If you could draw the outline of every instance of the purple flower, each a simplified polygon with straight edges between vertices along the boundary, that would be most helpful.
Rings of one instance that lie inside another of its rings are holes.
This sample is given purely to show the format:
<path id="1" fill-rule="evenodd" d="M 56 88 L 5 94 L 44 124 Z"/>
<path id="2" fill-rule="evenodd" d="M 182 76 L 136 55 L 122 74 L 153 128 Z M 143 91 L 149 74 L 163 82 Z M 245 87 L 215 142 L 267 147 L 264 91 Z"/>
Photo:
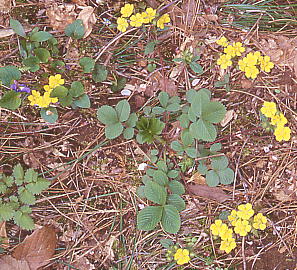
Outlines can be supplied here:
<path id="1" fill-rule="evenodd" d="M 17 92 L 23 92 L 30 93 L 31 91 L 31 89 L 24 84 L 20 84 L 15 81 L 14 81 L 15 83 L 10 86 L 11 89 Z"/>

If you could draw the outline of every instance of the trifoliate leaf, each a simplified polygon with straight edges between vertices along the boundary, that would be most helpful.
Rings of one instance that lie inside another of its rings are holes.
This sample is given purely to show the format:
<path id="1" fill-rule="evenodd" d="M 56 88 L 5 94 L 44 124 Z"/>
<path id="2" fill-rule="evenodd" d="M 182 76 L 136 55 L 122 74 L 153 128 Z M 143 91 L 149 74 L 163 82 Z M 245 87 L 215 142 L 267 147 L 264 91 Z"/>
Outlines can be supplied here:
<path id="1" fill-rule="evenodd" d="M 27 230 L 31 230 L 34 229 L 34 222 L 32 218 L 26 213 L 22 213 L 21 211 L 16 211 L 13 218 L 14 220 L 14 222 L 22 228 Z"/>
<path id="2" fill-rule="evenodd" d="M 34 183 L 30 183 L 26 185 L 26 189 L 31 192 L 31 193 L 35 195 L 36 194 L 40 194 L 40 193 L 48 188 L 51 182 L 43 178 L 38 178 L 37 182 Z"/>
<path id="3" fill-rule="evenodd" d="M 30 191 L 23 187 L 20 187 L 18 191 L 19 195 L 19 198 L 22 203 L 31 205 L 35 203 L 35 197 Z"/>
<path id="4" fill-rule="evenodd" d="M 36 172 L 31 168 L 29 168 L 26 172 L 24 178 L 24 182 L 27 183 L 36 182 L 38 177 L 38 173 Z"/>

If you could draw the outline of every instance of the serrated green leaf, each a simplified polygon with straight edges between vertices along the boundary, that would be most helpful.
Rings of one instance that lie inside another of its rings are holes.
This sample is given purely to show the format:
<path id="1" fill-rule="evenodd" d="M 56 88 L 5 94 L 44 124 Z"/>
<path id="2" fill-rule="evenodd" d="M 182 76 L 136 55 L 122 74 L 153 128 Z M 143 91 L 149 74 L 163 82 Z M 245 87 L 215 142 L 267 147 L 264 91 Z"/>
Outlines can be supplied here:
<path id="1" fill-rule="evenodd" d="M 115 109 L 110 106 L 106 105 L 102 105 L 97 111 L 97 117 L 100 122 L 106 125 L 111 125 L 117 123 L 119 123 L 119 120 L 116 112 Z"/>
<path id="2" fill-rule="evenodd" d="M 13 217 L 14 210 L 13 209 L 9 204 L 6 204 L 0 203 L 0 221 L 7 221 Z"/>
<path id="3" fill-rule="evenodd" d="M 197 117 L 200 117 L 201 115 L 205 110 L 208 106 L 210 102 L 210 99 L 208 95 L 203 91 L 199 90 L 192 101 L 191 102 L 191 108 Z"/>
<path id="4" fill-rule="evenodd" d="M 72 81 L 71 88 L 69 90 L 69 94 L 73 97 L 77 97 L 81 96 L 84 92 L 84 88 L 83 84 L 79 81 L 74 81 L 73 83 Z"/>
<path id="5" fill-rule="evenodd" d="M 21 211 L 16 211 L 13 218 L 15 223 L 22 228 L 27 230 L 31 230 L 34 229 L 34 222 L 32 218 L 26 213 L 22 213 Z"/>
<path id="6" fill-rule="evenodd" d="M 206 174 L 206 183 L 211 187 L 215 187 L 219 184 L 220 180 L 219 175 L 213 170 L 209 170 Z"/>
<path id="7" fill-rule="evenodd" d="M 180 104 L 176 103 L 171 103 L 173 104 L 169 104 L 166 108 L 167 111 L 170 112 L 176 112 L 180 110 Z"/>
<path id="8" fill-rule="evenodd" d="M 136 192 L 137 196 L 141 198 L 141 199 L 145 199 L 146 197 L 145 196 L 144 189 L 144 185 L 140 185 L 142 186 L 137 187 Z"/>
<path id="9" fill-rule="evenodd" d="M 153 175 L 153 180 L 159 184 L 159 185 L 163 186 L 167 185 L 168 181 L 168 178 L 165 172 L 161 170 L 156 170 Z"/>
<path id="10" fill-rule="evenodd" d="M 227 168 L 229 162 L 227 157 L 225 156 L 218 156 L 220 157 L 215 157 L 211 159 L 211 164 L 212 168 L 216 171 L 222 170 L 226 168 Z"/>
<path id="11" fill-rule="evenodd" d="M 194 140 L 194 138 L 190 132 L 189 129 L 184 129 L 181 134 L 181 140 L 184 146 L 189 146 L 193 144 Z"/>
<path id="12" fill-rule="evenodd" d="M 170 194 L 169 196 L 168 194 L 167 202 L 165 202 L 169 205 L 172 205 L 176 207 L 176 208 L 179 212 L 184 210 L 186 207 L 185 201 L 178 195 L 176 194 Z"/>
<path id="13" fill-rule="evenodd" d="M 127 127 L 135 127 L 137 122 L 138 118 L 136 114 L 137 113 L 134 113 L 130 114 L 130 115 L 128 119 L 125 123 Z"/>
<path id="14" fill-rule="evenodd" d="M 30 169 L 26 170 L 24 177 L 24 182 L 27 183 L 36 182 L 38 177 L 38 173 L 33 170 L 35 169 L 29 168 Z"/>
<path id="15" fill-rule="evenodd" d="M 175 234 L 176 233 L 179 231 L 181 224 L 180 216 L 178 211 L 175 206 L 171 205 L 165 205 L 163 211 L 161 222 L 163 228 L 166 232 Z"/>
<path id="16" fill-rule="evenodd" d="M 10 87 L 10 84 L 15 80 L 19 80 L 21 77 L 21 73 L 18 68 L 14 66 L 8 65 L 9 66 L 1 67 L 0 68 L 0 79 L 4 85 Z"/>
<path id="17" fill-rule="evenodd" d="M 105 134 L 106 138 L 110 139 L 114 139 L 121 135 L 122 131 L 123 133 L 123 129 L 124 129 L 122 124 L 118 122 L 119 123 L 116 123 L 106 126 L 105 130 Z"/>
<path id="18" fill-rule="evenodd" d="M 79 20 L 76 20 L 72 23 L 66 26 L 65 31 L 65 33 L 66 35 L 75 39 L 79 39 L 83 37 L 85 32 L 85 27 L 84 29 L 83 21 L 81 19 L 77 19 Z"/>
<path id="19" fill-rule="evenodd" d="M 179 173 L 177 170 L 170 170 L 167 175 L 168 177 L 173 179 L 177 177 L 178 177 Z"/>
<path id="20" fill-rule="evenodd" d="M 14 166 L 13 170 L 13 174 L 12 174 L 16 181 L 21 182 L 19 183 L 23 183 L 24 175 L 24 170 L 22 166 L 20 165 L 22 164 L 16 164 L 18 165 Z"/>
<path id="21" fill-rule="evenodd" d="M 0 182 L 0 194 L 2 194 L 6 193 L 8 189 L 6 185 L 5 184 Z M 1 201 L 0 203 L 1 205 Z"/>
<path id="22" fill-rule="evenodd" d="M 145 188 L 144 191 L 147 199 L 157 204 L 164 205 L 166 201 L 167 195 L 165 188 L 159 184 L 153 181 L 149 181 L 145 184 Z"/>
<path id="23" fill-rule="evenodd" d="M 170 181 L 168 185 L 170 190 L 173 194 L 181 195 L 185 193 L 185 189 L 183 185 L 183 184 L 180 183 L 180 182 L 176 180 L 171 180 L 173 181 Z"/>
<path id="24" fill-rule="evenodd" d="M 142 183 L 146 184 L 147 182 L 152 181 L 152 178 L 150 176 L 146 175 L 145 174 L 142 178 Z M 153 176 L 153 173 L 152 174 Z"/>
<path id="25" fill-rule="evenodd" d="M 14 91 L 9 91 L 5 93 L 0 100 L 0 107 L 5 108 L 11 110 L 16 110 L 21 104 L 20 93 L 18 93 Z"/>
<path id="26" fill-rule="evenodd" d="M 134 128 L 129 127 L 125 129 L 124 130 L 123 135 L 125 139 L 129 140 L 133 138 L 134 134 Z"/>
<path id="27" fill-rule="evenodd" d="M 163 172 L 167 173 L 168 169 L 166 162 L 163 160 L 159 160 L 161 161 L 158 161 L 156 165 L 157 165 L 158 169 L 162 170 Z"/>
<path id="28" fill-rule="evenodd" d="M 210 142 L 214 141 L 216 139 L 217 133 L 215 126 L 211 123 L 203 120 L 204 119 L 199 119 L 197 122 L 197 129 L 196 133 L 198 130 L 198 138 L 205 141 Z M 191 132 L 191 128 L 190 126 L 190 130 Z"/>
<path id="29" fill-rule="evenodd" d="M 10 26 L 16 34 L 25 38 L 26 38 L 26 34 L 24 29 L 20 22 L 17 20 L 13 20 L 15 19 L 10 18 Z"/>
<path id="30" fill-rule="evenodd" d="M 163 208 L 162 206 L 148 206 L 140 211 L 137 216 L 137 229 L 147 231 L 153 230 L 160 221 L 162 216 Z"/>
<path id="31" fill-rule="evenodd" d="M 202 163 L 199 163 L 199 164 L 197 168 L 200 174 L 206 175 L 205 174 L 207 173 L 208 169 L 206 165 Z"/>
<path id="32" fill-rule="evenodd" d="M 84 94 L 82 95 L 77 99 L 73 101 L 73 105 L 74 105 L 81 108 L 90 108 L 91 105 L 89 97 L 87 94 Z"/>
<path id="33" fill-rule="evenodd" d="M 185 151 L 188 156 L 192 158 L 197 158 L 197 150 L 193 147 L 189 147 L 185 148 Z"/>
<path id="34" fill-rule="evenodd" d="M 162 107 L 166 108 L 168 104 L 169 98 L 169 97 L 168 93 L 162 91 L 162 92 L 159 93 L 158 98 L 160 103 Z"/>
<path id="35" fill-rule="evenodd" d="M 222 147 L 221 143 L 215 143 L 211 145 L 210 150 L 211 152 L 215 152 L 220 151 Z"/>
<path id="36" fill-rule="evenodd" d="M 117 111 L 118 118 L 120 122 L 124 122 L 128 120 L 130 113 L 130 106 L 129 102 L 125 99 L 117 103 L 117 105 L 115 107 L 116 113 Z"/>
<path id="37" fill-rule="evenodd" d="M 165 111 L 165 109 L 159 106 L 156 106 L 152 108 L 152 113 L 158 115 L 159 114 L 163 114 Z"/>
<path id="38" fill-rule="evenodd" d="M 217 173 L 218 173 L 220 180 L 221 183 L 227 185 L 233 183 L 234 179 L 234 171 L 230 168 L 226 168 L 226 169 L 218 171 Z"/>
<path id="39" fill-rule="evenodd" d="M 89 57 L 84 57 L 79 60 L 79 65 L 83 68 L 83 72 L 86 73 L 90 73 L 94 67 L 95 65 L 95 60 Z"/>
<path id="40" fill-rule="evenodd" d="M 35 197 L 30 191 L 23 187 L 21 187 L 21 189 L 20 187 L 18 191 L 19 197 L 19 199 L 22 203 L 31 205 L 35 203 L 36 200 Z"/>
<path id="41" fill-rule="evenodd" d="M 39 194 L 43 191 L 47 189 L 50 185 L 50 181 L 47 180 L 42 178 L 38 178 L 37 182 L 33 183 L 31 183 L 27 184 L 25 188 L 34 195 Z"/>
<path id="42" fill-rule="evenodd" d="M 43 63 L 47 63 L 50 57 L 51 56 L 49 51 L 47 49 L 43 48 L 38 48 L 34 49 L 34 52 L 36 56 L 42 64 Z"/>
<path id="43" fill-rule="evenodd" d="M 58 118 L 58 114 L 57 109 L 53 107 L 48 107 L 50 108 L 41 108 L 40 113 L 41 117 L 47 122 L 50 123 L 54 123 L 56 122 Z"/>
<path id="44" fill-rule="evenodd" d="M 102 82 L 106 80 L 108 72 L 105 66 L 104 65 L 96 64 L 95 65 L 94 69 L 92 73 L 92 77 L 95 82 Z"/>
<path id="45" fill-rule="evenodd" d="M 226 109 L 224 105 L 222 103 L 218 102 L 209 102 L 208 106 L 204 108 L 203 109 L 201 116 L 202 119 L 211 123 L 218 123 L 224 119 L 226 113 Z"/>
<path id="46" fill-rule="evenodd" d="M 184 150 L 183 146 L 177 141 L 173 141 L 170 146 L 171 146 L 172 149 L 177 152 L 183 152 Z"/>
<path id="47" fill-rule="evenodd" d="M 35 33 L 34 33 L 30 36 L 30 40 L 36 42 L 43 42 L 48 40 L 52 38 L 53 36 L 49 32 L 43 31 L 39 31 Z"/>
<path id="48" fill-rule="evenodd" d="M 188 128 L 189 124 L 190 123 L 189 118 L 187 114 L 183 114 L 179 116 L 178 119 L 182 128 Z"/>

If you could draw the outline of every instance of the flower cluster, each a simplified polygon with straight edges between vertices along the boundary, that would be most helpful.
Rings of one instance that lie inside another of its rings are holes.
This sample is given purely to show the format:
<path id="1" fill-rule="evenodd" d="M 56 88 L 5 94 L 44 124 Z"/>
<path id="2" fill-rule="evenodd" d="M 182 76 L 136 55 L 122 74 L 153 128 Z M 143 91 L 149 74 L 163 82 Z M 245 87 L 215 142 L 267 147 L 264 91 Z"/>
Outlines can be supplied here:
<path id="1" fill-rule="evenodd" d="M 251 204 L 247 203 L 248 204 L 242 204 L 238 206 L 238 210 L 232 210 L 229 216 L 228 215 L 228 220 L 234 228 L 234 233 L 240 236 L 247 236 L 250 231 L 255 230 L 265 230 L 267 222 L 267 219 L 261 212 L 254 216 L 254 211 Z M 223 221 L 219 219 L 214 222 L 210 227 L 211 232 L 213 235 L 221 238 L 220 250 L 224 251 L 229 254 L 236 246 L 235 238 L 233 233 L 233 229 L 228 227 Z"/>
<path id="2" fill-rule="evenodd" d="M 180 249 L 177 249 L 174 255 L 174 259 L 177 263 L 178 265 L 182 265 L 188 263 L 190 260 L 190 253 L 188 249 L 184 249 L 178 248 Z"/>
<path id="3" fill-rule="evenodd" d="M 275 103 L 273 102 L 269 102 L 265 101 L 263 104 L 262 108 L 260 110 L 262 114 L 271 119 L 270 123 L 274 128 L 274 134 L 276 138 L 277 141 L 281 142 L 282 140 L 287 141 L 289 141 L 291 134 L 291 130 L 289 127 L 285 127 L 285 126 L 288 122 L 287 118 L 279 111 L 278 110 Z"/>
<path id="4" fill-rule="evenodd" d="M 166 257 L 167 260 L 170 261 L 174 261 L 177 263 L 175 264 L 181 265 L 189 263 L 189 262 L 193 256 L 194 258 L 195 254 L 191 251 L 192 249 L 192 247 L 197 240 L 197 238 L 193 237 L 190 238 L 185 240 L 188 242 L 185 248 L 182 248 L 177 245 L 172 245 L 167 248 Z"/>
<path id="5" fill-rule="evenodd" d="M 260 71 L 270 72 L 274 65 L 270 60 L 270 56 L 262 56 L 260 52 L 256 51 L 257 52 L 250 52 L 244 57 L 238 61 L 239 70 L 244 71 L 247 78 L 255 79 L 260 72 Z M 232 66 L 232 59 L 238 56 L 240 56 L 247 50 L 243 47 L 241 42 L 234 42 L 230 45 L 225 37 L 223 37 L 216 41 L 216 43 L 224 48 L 224 54 L 221 55 L 217 61 L 217 63 L 222 69 L 226 69 L 230 66 Z"/>
<path id="6" fill-rule="evenodd" d="M 156 17 L 156 10 L 152 8 L 147 8 L 144 12 L 138 13 L 132 15 L 132 14 L 134 10 L 134 5 L 132 4 L 126 4 L 121 8 L 120 12 L 122 16 L 117 19 L 117 29 L 122 32 L 125 32 L 130 24 L 133 27 L 140 27 L 144 24 L 152 23 Z M 157 25 L 160 29 L 164 29 L 164 24 L 168 23 L 170 22 L 170 18 L 168 14 L 164 14 L 158 19 L 156 23 Z M 129 17 L 129 22 L 128 20 Z"/>
<path id="7" fill-rule="evenodd" d="M 38 106 L 42 108 L 48 108 L 51 103 L 55 103 L 58 102 L 58 98 L 54 97 L 53 99 L 50 95 L 53 89 L 56 87 L 64 84 L 64 79 L 62 79 L 60 74 L 57 74 L 57 75 L 49 77 L 49 84 L 44 86 L 44 89 L 45 91 L 43 95 L 38 91 L 34 90 L 30 93 L 32 94 L 28 96 L 28 100 L 30 101 L 30 105 L 34 106 L 34 105 Z"/>

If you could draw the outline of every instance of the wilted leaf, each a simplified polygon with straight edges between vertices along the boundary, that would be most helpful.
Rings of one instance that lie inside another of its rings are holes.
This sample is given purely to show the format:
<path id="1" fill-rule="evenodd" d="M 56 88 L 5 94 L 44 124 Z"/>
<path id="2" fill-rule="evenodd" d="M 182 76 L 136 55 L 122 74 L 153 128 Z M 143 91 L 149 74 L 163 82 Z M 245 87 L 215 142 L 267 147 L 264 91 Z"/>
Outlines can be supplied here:
<path id="1" fill-rule="evenodd" d="M 230 198 L 230 196 L 225 193 L 221 188 L 215 187 L 211 187 L 204 185 L 188 185 L 187 187 L 189 191 L 195 195 L 209 199 L 214 200 L 221 202 L 222 202 Z"/>
<path id="2" fill-rule="evenodd" d="M 29 265 L 31 270 L 37 269 L 40 267 L 44 266 L 49 263 L 49 259 L 51 259 L 55 252 L 56 245 L 57 241 L 56 234 L 53 228 L 49 227 L 42 227 L 44 228 L 38 229 L 25 239 L 22 243 L 17 246 L 13 252 L 12 256 L 18 260 L 26 260 Z M 23 269 L 22 267 L 18 269 Z"/>
<path id="3" fill-rule="evenodd" d="M 224 127 L 236 116 L 235 112 L 232 108 L 232 110 L 228 110 L 226 113 L 224 118 L 220 123 L 221 126 Z"/>
<path id="4" fill-rule="evenodd" d="M 7 255 L 0 257 L 0 270 L 32 270 L 29 265 L 27 261 L 25 260 L 18 260 L 14 258 L 10 255 Z"/>
<path id="5" fill-rule="evenodd" d="M 1 238 L 0 244 L 0 248 L 1 248 L 5 249 L 9 247 L 9 239 L 7 237 L 6 227 L 6 223 L 7 222 L 4 221 L 0 222 L 0 240 Z"/>
<path id="6" fill-rule="evenodd" d="M 85 38 L 90 35 L 91 31 L 92 33 L 92 28 L 93 26 L 96 22 L 96 18 L 94 12 L 94 7 L 88 6 L 87 7 L 83 7 L 82 11 L 79 14 L 77 18 L 77 19 L 81 19 L 83 23 L 85 29 L 84 38 Z"/>

